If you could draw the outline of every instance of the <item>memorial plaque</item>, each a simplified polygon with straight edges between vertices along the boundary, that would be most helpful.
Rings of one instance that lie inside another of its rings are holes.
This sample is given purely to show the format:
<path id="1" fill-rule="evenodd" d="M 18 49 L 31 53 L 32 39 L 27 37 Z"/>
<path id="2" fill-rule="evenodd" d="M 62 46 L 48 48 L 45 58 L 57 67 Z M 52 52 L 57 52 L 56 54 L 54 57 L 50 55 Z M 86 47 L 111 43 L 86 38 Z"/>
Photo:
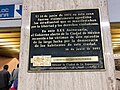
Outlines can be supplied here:
<path id="1" fill-rule="evenodd" d="M 99 9 L 78 9 L 76 10 L 70 10 L 54 11 L 36 12 L 32 12 L 31 15 L 30 35 L 29 54 L 29 61 L 28 70 L 31 71 L 73 71 L 92 70 L 99 70 L 104 69 L 104 58 L 103 54 L 102 35 L 100 23 L 100 16 Z"/>

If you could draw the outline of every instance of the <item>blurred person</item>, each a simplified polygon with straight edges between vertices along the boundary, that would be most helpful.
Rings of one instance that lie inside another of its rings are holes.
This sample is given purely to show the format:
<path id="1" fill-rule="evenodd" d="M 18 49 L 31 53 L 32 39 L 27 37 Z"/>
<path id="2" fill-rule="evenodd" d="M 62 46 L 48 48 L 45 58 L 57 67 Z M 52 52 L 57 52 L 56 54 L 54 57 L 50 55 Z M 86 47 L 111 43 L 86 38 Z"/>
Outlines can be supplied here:
<path id="1" fill-rule="evenodd" d="M 14 68 L 10 75 L 9 87 L 11 87 L 14 80 L 13 79 L 13 74 L 15 69 Z"/>
<path id="2" fill-rule="evenodd" d="M 9 90 L 9 86 L 8 83 L 9 85 L 10 73 L 7 71 L 9 67 L 8 65 L 4 65 L 3 70 L 0 71 L 0 90 Z"/>
<path id="3" fill-rule="evenodd" d="M 10 78 L 10 85 L 13 85 L 11 84 L 15 81 L 14 80 L 18 79 L 19 68 L 19 64 L 17 64 L 17 68 L 12 71 Z"/>

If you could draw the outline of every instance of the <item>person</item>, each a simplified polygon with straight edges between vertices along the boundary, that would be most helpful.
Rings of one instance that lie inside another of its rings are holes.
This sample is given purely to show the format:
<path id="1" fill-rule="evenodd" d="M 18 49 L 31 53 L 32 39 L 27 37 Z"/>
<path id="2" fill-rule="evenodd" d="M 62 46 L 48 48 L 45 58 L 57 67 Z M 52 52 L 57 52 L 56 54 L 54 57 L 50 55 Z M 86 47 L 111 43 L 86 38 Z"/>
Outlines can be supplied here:
<path id="1" fill-rule="evenodd" d="M 9 87 L 11 87 L 14 80 L 13 79 L 13 74 L 15 69 L 13 69 L 13 71 L 11 73 L 9 84 Z"/>
<path id="2" fill-rule="evenodd" d="M 18 84 L 18 78 L 19 68 L 19 64 L 17 64 L 17 68 L 13 70 L 13 72 L 11 74 L 11 83 L 12 81 L 11 86 L 10 90 L 17 90 Z"/>
<path id="3" fill-rule="evenodd" d="M 9 90 L 9 85 L 8 87 L 10 77 L 10 73 L 7 71 L 9 67 L 8 65 L 4 65 L 3 70 L 0 71 L 0 90 Z"/>
<path id="4" fill-rule="evenodd" d="M 12 82 L 11 84 L 12 86 L 13 81 L 17 79 L 18 79 L 19 68 L 19 64 L 17 64 L 17 68 L 12 71 L 10 79 L 10 82 Z"/>

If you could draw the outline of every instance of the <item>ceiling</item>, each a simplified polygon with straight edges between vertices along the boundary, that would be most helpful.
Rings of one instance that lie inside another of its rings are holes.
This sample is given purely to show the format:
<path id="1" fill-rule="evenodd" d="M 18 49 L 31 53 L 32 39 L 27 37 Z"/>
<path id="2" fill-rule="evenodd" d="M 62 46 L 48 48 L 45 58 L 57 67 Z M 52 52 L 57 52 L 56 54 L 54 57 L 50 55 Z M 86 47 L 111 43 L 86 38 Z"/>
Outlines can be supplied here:
<path id="1" fill-rule="evenodd" d="M 20 47 L 20 29 L 22 28 L 18 27 L 16 28 L 0 28 L 0 56 L 11 57 L 17 57 L 17 58 L 19 57 Z M 120 23 L 111 23 L 111 27 L 112 41 L 113 48 L 114 54 L 120 54 Z"/>
<path id="2" fill-rule="evenodd" d="M 111 23 L 111 30 L 112 38 L 112 42 L 113 50 L 114 54 L 120 54 L 120 23 Z"/>
<path id="3" fill-rule="evenodd" d="M 20 45 L 20 28 L 19 27 L 17 28 L 0 28 L 0 56 L 10 57 L 14 57 L 18 58 L 19 57 Z"/>

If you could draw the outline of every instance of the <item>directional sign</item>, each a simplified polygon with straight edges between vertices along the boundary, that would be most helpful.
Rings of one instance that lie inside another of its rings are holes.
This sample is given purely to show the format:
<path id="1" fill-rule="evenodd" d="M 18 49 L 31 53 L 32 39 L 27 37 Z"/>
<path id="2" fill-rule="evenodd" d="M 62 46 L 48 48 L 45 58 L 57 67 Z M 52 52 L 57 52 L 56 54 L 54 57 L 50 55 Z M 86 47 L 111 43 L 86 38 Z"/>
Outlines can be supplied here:
<path id="1" fill-rule="evenodd" d="M 17 12 L 21 15 L 22 15 L 22 5 L 19 5 L 19 9 L 16 9 Z"/>
<path id="2" fill-rule="evenodd" d="M 14 13 L 14 17 L 19 18 L 21 18 L 22 14 L 22 5 L 15 5 Z"/>
<path id="3" fill-rule="evenodd" d="M 22 14 L 22 5 L 18 5 L 12 4 L 10 5 L 0 5 L 0 19 L 4 19 L 15 18 L 21 18 Z"/>

